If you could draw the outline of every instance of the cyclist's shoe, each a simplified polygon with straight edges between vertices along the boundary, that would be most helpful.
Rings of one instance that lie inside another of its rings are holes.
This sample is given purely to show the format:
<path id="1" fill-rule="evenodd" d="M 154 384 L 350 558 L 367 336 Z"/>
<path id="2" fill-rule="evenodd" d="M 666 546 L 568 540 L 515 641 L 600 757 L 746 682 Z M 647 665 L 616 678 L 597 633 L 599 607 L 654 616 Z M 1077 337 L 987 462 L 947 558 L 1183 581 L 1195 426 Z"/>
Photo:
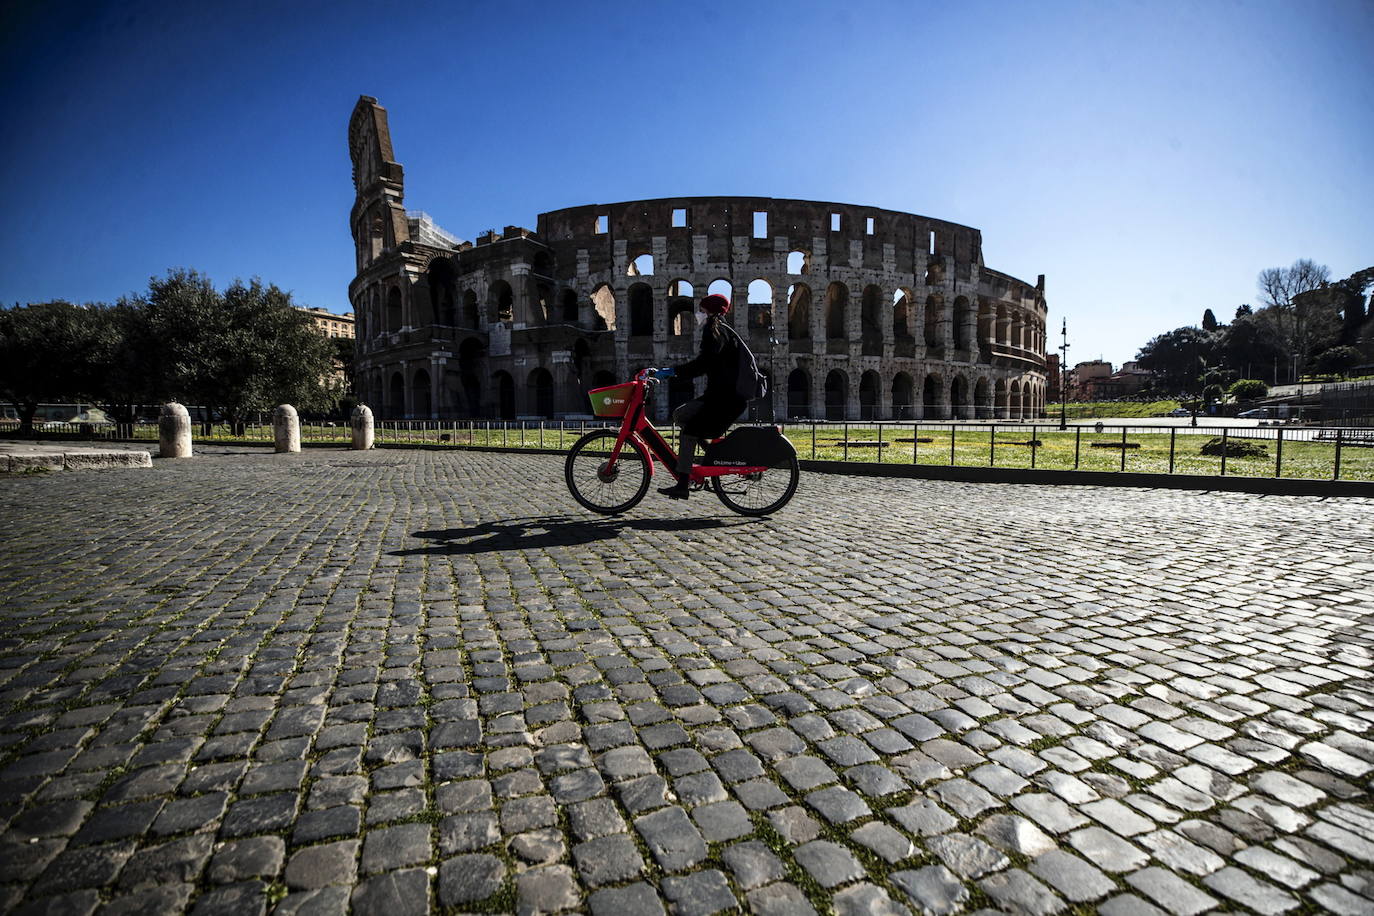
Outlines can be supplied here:
<path id="1" fill-rule="evenodd" d="M 672 486 L 659 489 L 659 492 L 667 496 L 671 499 L 687 499 L 689 495 L 689 483 L 687 475 L 678 475 L 676 483 Z"/>

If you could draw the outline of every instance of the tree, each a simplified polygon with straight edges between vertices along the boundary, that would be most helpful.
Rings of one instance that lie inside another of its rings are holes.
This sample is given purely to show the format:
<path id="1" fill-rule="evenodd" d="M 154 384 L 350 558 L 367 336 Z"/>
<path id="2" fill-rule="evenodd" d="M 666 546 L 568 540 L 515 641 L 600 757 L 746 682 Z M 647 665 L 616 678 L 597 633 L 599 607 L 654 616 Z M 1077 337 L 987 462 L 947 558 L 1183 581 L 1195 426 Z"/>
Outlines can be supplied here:
<path id="1" fill-rule="evenodd" d="M 1271 335 L 1295 361 L 1298 374 L 1302 373 L 1312 352 L 1324 348 L 1326 341 L 1333 337 L 1338 323 L 1335 310 L 1323 298 L 1305 295 L 1321 288 L 1329 282 L 1329 269 L 1308 259 L 1298 259 L 1288 268 L 1269 268 L 1260 273 L 1257 281 L 1261 300 L 1265 307 L 1260 313 Z"/>
<path id="2" fill-rule="evenodd" d="M 1235 321 L 1219 330 L 1217 340 L 1217 352 L 1220 363 L 1244 375 L 1277 373 L 1277 364 L 1282 363 L 1287 365 L 1287 354 L 1275 341 L 1266 324 L 1252 312 L 1242 315 L 1238 314 Z M 1277 383 L 1276 376 L 1271 382 Z"/>
<path id="3" fill-rule="evenodd" d="M 1340 375 L 1343 379 L 1351 368 L 1359 364 L 1363 358 L 1359 350 L 1353 346 L 1345 345 L 1338 345 L 1323 351 L 1314 361 L 1314 367 L 1318 373 L 1326 375 Z"/>
<path id="4" fill-rule="evenodd" d="M 1264 397 L 1268 392 L 1268 385 L 1260 379 L 1239 379 L 1230 385 L 1227 392 L 1234 399 L 1240 401 L 1247 401 Z"/>
<path id="5" fill-rule="evenodd" d="M 44 401 L 70 401 L 86 398 L 98 384 L 91 360 L 99 334 L 94 309 L 59 301 L 0 310 L 0 395 L 14 405 L 20 419 L 19 434 L 28 436 L 33 430 L 33 420 L 38 404 Z"/>
<path id="6" fill-rule="evenodd" d="M 1253 308 L 1248 304 L 1243 304 L 1238 306 L 1234 316 L 1236 320 L 1253 314 Z"/>
<path id="7" fill-rule="evenodd" d="M 136 301 L 144 308 L 156 364 L 160 367 L 157 390 L 219 413 L 239 433 L 253 413 L 267 410 L 279 403 L 290 403 L 302 410 L 329 408 L 334 396 L 328 386 L 334 351 L 327 338 L 317 332 L 307 314 L 292 306 L 290 295 L 273 285 L 265 286 L 256 278 L 246 285 L 236 280 L 220 295 L 207 278 L 195 271 L 171 270 L 165 279 L 151 278 L 147 296 Z"/>
<path id="8" fill-rule="evenodd" d="M 1219 326 L 1218 322 L 1212 310 L 1209 308 L 1204 311 L 1202 322 L 1202 330 L 1209 332 L 1215 332 Z"/>
<path id="9" fill-rule="evenodd" d="M 1202 363 L 1212 360 L 1215 342 L 1212 336 L 1196 327 L 1181 327 L 1157 336 L 1138 351 L 1137 360 L 1141 367 L 1159 375 L 1169 391 L 1176 393 L 1192 390 Z"/>

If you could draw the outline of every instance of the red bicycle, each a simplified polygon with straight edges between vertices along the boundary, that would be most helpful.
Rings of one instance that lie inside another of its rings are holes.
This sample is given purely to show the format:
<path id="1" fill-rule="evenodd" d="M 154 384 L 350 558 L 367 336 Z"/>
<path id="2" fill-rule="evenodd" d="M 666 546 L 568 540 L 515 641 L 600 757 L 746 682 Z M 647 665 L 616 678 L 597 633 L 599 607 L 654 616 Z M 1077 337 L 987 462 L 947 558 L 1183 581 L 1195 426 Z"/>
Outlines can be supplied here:
<path id="1" fill-rule="evenodd" d="M 654 474 L 654 458 L 672 475 L 677 467 L 677 454 L 646 416 L 645 407 L 650 387 L 659 383 L 652 369 L 643 369 L 630 382 L 589 391 L 594 413 L 599 417 L 621 417 L 620 429 L 600 429 L 589 432 L 572 445 L 565 461 L 565 478 L 572 496 L 585 508 L 607 515 L 625 512 L 640 502 L 649 490 Z M 778 511 L 790 501 L 798 486 L 800 471 L 794 448 L 777 426 L 743 426 L 708 444 L 700 461 L 690 470 L 689 487 L 698 491 L 709 485 L 721 502 L 731 510 L 749 516 L 763 516 Z"/>

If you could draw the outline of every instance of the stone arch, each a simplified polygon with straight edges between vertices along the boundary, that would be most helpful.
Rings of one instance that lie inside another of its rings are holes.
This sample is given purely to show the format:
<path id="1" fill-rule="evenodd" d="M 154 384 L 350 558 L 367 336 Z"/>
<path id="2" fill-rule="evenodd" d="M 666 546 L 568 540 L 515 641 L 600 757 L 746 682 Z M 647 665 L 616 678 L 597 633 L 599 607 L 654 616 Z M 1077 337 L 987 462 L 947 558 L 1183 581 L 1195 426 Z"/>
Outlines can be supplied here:
<path id="1" fill-rule="evenodd" d="M 392 285 L 387 292 L 385 317 L 385 330 L 389 332 L 399 331 L 403 325 L 403 316 L 402 295 L 400 289 Z"/>
<path id="2" fill-rule="evenodd" d="M 881 411 L 881 383 L 877 371 L 867 370 L 861 374 L 859 390 L 860 419 L 868 420 L 879 419 Z"/>
<path id="3" fill-rule="evenodd" d="M 787 399 L 787 416 L 792 417 L 810 417 L 811 376 L 804 369 L 798 368 L 793 370 L 788 376 Z"/>
<path id="4" fill-rule="evenodd" d="M 539 417 L 551 418 L 555 412 L 554 405 L 554 382 L 553 377 L 549 370 L 539 366 L 530 372 L 526 385 L 526 411 Z"/>
<path id="5" fill-rule="evenodd" d="M 429 372 L 423 368 L 419 368 L 412 374 L 411 389 L 411 412 L 416 419 L 430 419 L 432 412 L 432 395 L 431 378 Z"/>
<path id="6" fill-rule="evenodd" d="M 552 285 L 539 280 L 534 286 L 536 314 L 539 323 L 546 325 L 554 323 L 556 318 L 554 295 Z"/>
<path id="7" fill-rule="evenodd" d="M 976 334 L 979 347 L 985 349 L 995 342 L 995 313 L 990 303 L 981 300 L 978 305 Z"/>
<path id="8" fill-rule="evenodd" d="M 804 275 L 810 273 L 810 253 L 802 250 L 792 250 L 787 257 L 786 271 L 790 275 Z"/>
<path id="9" fill-rule="evenodd" d="M 1011 324 L 1010 345 L 1015 348 L 1024 348 L 1025 344 L 1025 324 L 1023 314 L 1018 310 L 1013 310 L 1011 320 Z"/>
<path id="10" fill-rule="evenodd" d="M 922 385 L 922 414 L 924 419 L 943 419 L 947 417 L 948 404 L 944 401 L 945 391 L 943 379 L 940 375 L 933 373 L 928 373 L 925 378 Z"/>
<path id="11" fill-rule="evenodd" d="M 493 374 L 492 385 L 496 399 L 495 410 L 497 419 L 510 420 L 516 416 L 514 379 L 506 370 L 498 370 Z"/>
<path id="12" fill-rule="evenodd" d="M 972 317 L 969 306 L 969 300 L 963 296 L 959 296 L 954 299 L 952 314 L 953 329 L 953 344 L 955 349 L 960 350 L 970 349 L 972 345 L 970 330 Z"/>
<path id="13" fill-rule="evenodd" d="M 910 375 L 905 372 L 898 372 L 894 377 L 892 383 L 892 413 L 894 419 L 902 420 L 914 418 L 914 384 Z"/>
<path id="14" fill-rule="evenodd" d="M 400 419 L 406 417 L 405 396 L 405 384 L 404 375 L 399 371 L 395 371 L 391 377 L 386 400 L 385 409 L 388 416 L 395 419 Z"/>
<path id="15" fill-rule="evenodd" d="M 825 403 L 825 419 L 845 419 L 845 408 L 847 403 L 849 386 L 848 376 L 843 370 L 833 369 L 827 374 L 824 387 Z"/>
<path id="16" fill-rule="evenodd" d="M 988 378 L 981 375 L 977 380 L 974 390 L 974 405 L 975 417 L 979 419 L 985 419 L 993 417 L 992 393 Z"/>
<path id="17" fill-rule="evenodd" d="M 670 335 L 680 336 L 693 334 L 694 329 L 694 320 L 693 315 L 695 308 L 694 289 L 691 283 L 682 279 L 673 279 L 667 286 L 668 331 Z"/>
<path id="18" fill-rule="evenodd" d="M 595 330 L 615 330 L 617 325 L 615 296 L 609 285 L 603 283 L 594 290 L 591 295 L 594 310 L 593 325 Z"/>
<path id="19" fill-rule="evenodd" d="M 931 294 L 927 299 L 925 308 L 924 327 L 925 347 L 930 348 L 939 348 L 944 346 L 944 326 L 946 320 L 944 298 L 939 294 Z"/>
<path id="20" fill-rule="evenodd" d="M 471 289 L 466 289 L 462 296 L 462 315 L 463 327 L 474 329 L 480 327 L 480 312 L 476 293 Z"/>
<path id="21" fill-rule="evenodd" d="M 720 295 L 724 297 L 733 304 L 733 284 L 728 278 L 718 278 L 710 283 L 707 289 L 707 295 Z"/>
<path id="22" fill-rule="evenodd" d="M 881 356 L 883 352 L 883 329 L 881 291 L 877 284 L 869 284 L 864 287 L 861 302 L 861 336 L 862 354 L 866 356 Z"/>
<path id="23" fill-rule="evenodd" d="M 457 271 L 451 259 L 446 257 L 436 257 L 431 261 L 427 271 L 427 280 L 431 310 L 436 324 L 453 327 L 457 324 L 457 294 L 456 285 Z"/>
<path id="24" fill-rule="evenodd" d="M 912 327 L 912 299 L 910 291 L 904 288 L 899 288 L 894 291 L 893 302 L 893 318 L 892 327 L 894 340 L 901 341 L 910 340 L 914 338 Z"/>
<path id="25" fill-rule="evenodd" d="M 1009 418 L 1010 403 L 1009 398 L 1009 387 L 1006 379 L 997 379 L 994 384 L 993 391 L 993 402 L 994 418 L 1005 419 Z"/>
<path id="26" fill-rule="evenodd" d="M 772 327 L 773 287 L 766 279 L 757 278 L 749 283 L 747 292 L 748 314 L 747 319 L 749 329 L 766 329 Z"/>
<path id="27" fill-rule="evenodd" d="M 631 277 L 654 276 L 654 259 L 652 254 L 648 253 L 642 253 L 630 260 L 626 275 Z"/>
<path id="28" fill-rule="evenodd" d="M 635 283 L 629 287 L 628 296 L 629 336 L 651 336 L 654 330 L 653 299 L 652 288 L 646 283 Z"/>
<path id="29" fill-rule="evenodd" d="M 1000 346 L 1007 347 L 1011 345 L 1011 321 L 1008 309 L 1005 305 L 998 305 L 995 322 L 996 328 L 994 341 Z"/>
<path id="30" fill-rule="evenodd" d="M 847 285 L 839 282 L 831 282 L 827 288 L 825 307 L 825 316 L 826 336 L 828 340 L 846 339 L 846 327 L 847 309 L 849 294 Z"/>
<path id="31" fill-rule="evenodd" d="M 1021 411 L 1022 407 L 1022 388 L 1019 380 L 1012 380 L 1009 384 L 1009 417 L 1012 419 L 1021 419 L 1022 415 Z"/>
<path id="32" fill-rule="evenodd" d="M 790 286 L 788 290 L 788 340 L 808 340 L 811 336 L 810 324 L 812 305 L 812 294 L 810 288 L 806 284 L 798 283 Z"/>
<path id="33" fill-rule="evenodd" d="M 949 396 L 951 417 L 961 419 L 968 419 L 972 416 L 968 382 L 962 374 L 955 374 L 951 379 Z"/>
<path id="34" fill-rule="evenodd" d="M 514 295 L 510 284 L 504 280 L 496 280 L 489 284 L 487 294 L 487 317 L 489 322 L 493 323 L 513 320 L 513 305 Z"/>

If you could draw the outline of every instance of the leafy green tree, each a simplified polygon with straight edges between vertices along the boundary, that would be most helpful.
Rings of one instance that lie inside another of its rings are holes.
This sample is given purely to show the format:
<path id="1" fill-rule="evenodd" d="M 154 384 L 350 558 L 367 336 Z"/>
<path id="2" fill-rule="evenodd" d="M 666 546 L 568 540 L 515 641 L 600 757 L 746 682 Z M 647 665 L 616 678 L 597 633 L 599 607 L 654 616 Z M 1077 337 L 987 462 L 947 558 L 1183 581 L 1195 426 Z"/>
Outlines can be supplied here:
<path id="1" fill-rule="evenodd" d="M 1221 364 L 1244 375 L 1277 373 L 1278 364 L 1288 365 L 1287 354 L 1277 344 L 1262 320 L 1252 313 L 1242 315 L 1238 314 L 1235 320 L 1218 331 L 1216 354 Z M 1277 378 L 1272 378 L 1273 383 L 1277 383 Z"/>
<path id="2" fill-rule="evenodd" d="M 246 285 L 237 279 L 220 295 L 204 275 L 185 269 L 169 271 L 165 278 L 151 278 L 148 294 L 137 301 L 144 308 L 156 364 L 160 367 L 157 388 L 168 395 L 208 408 L 223 417 L 239 433 L 254 413 L 268 410 L 279 403 L 289 403 L 301 410 L 328 410 L 337 396 L 328 386 L 335 352 L 327 338 L 317 332 L 310 317 L 292 305 L 289 293 L 255 279 Z"/>
<path id="3" fill-rule="evenodd" d="M 1257 379 L 1239 379 L 1231 384 L 1226 392 L 1234 399 L 1240 401 L 1246 401 L 1264 397 L 1268 393 L 1269 387 L 1264 381 Z"/>
<path id="4" fill-rule="evenodd" d="M 1155 337 L 1137 352 L 1137 360 L 1141 367 L 1155 373 L 1163 380 L 1165 389 L 1175 394 L 1192 390 L 1201 365 L 1213 359 L 1216 342 L 1213 336 L 1198 328 L 1189 326 L 1178 328 Z"/>
<path id="5" fill-rule="evenodd" d="M 70 401 L 87 398 L 98 385 L 91 361 L 99 335 L 95 308 L 77 306 L 63 300 L 0 310 L 0 394 L 15 407 L 20 419 L 20 435 L 30 435 L 33 430 L 33 420 L 38 404 L 45 401 Z"/>
<path id="6" fill-rule="evenodd" d="M 91 396 L 117 424 L 127 424 L 136 421 L 135 414 L 139 405 L 157 403 L 164 397 L 156 360 L 156 348 L 145 310 L 135 302 L 124 299 L 113 306 L 101 307 L 94 312 L 97 333 L 92 355 L 92 371 L 101 381 Z"/>
<path id="7" fill-rule="evenodd" d="M 1318 373 L 1326 375 L 1340 375 L 1343 379 L 1348 372 L 1362 361 L 1363 357 L 1360 351 L 1356 347 L 1345 345 L 1338 345 L 1322 352 L 1314 361 L 1314 367 Z"/>
<path id="8" fill-rule="evenodd" d="M 1253 308 L 1248 304 L 1243 304 L 1238 306 L 1235 312 L 1234 319 L 1240 319 L 1243 317 L 1253 315 Z"/>

